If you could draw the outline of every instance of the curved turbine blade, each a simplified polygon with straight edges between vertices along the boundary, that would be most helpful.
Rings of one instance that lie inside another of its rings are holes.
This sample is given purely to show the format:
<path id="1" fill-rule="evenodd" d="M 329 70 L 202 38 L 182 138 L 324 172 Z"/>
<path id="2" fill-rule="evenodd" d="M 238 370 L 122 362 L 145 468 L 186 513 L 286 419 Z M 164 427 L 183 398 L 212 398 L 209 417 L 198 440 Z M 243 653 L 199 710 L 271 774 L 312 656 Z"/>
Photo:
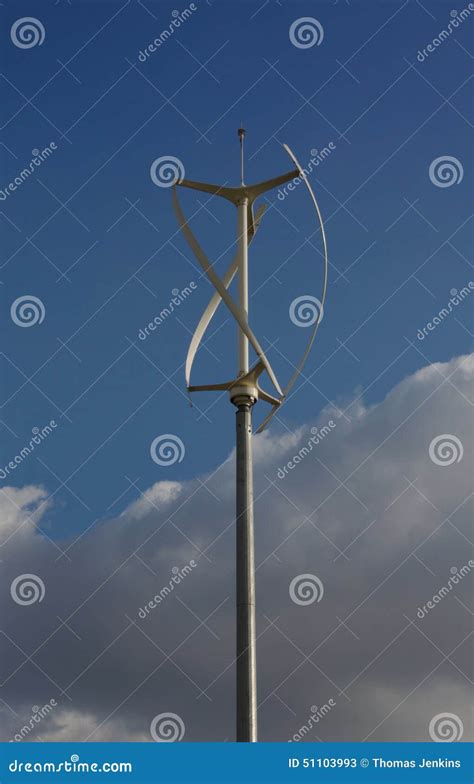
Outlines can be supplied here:
<path id="1" fill-rule="evenodd" d="M 327 243 L 322 216 L 315 196 L 311 186 L 303 169 L 300 165 L 296 157 L 288 145 L 283 144 L 283 147 L 293 162 L 297 166 L 298 172 L 298 176 L 302 178 L 309 192 L 315 208 L 319 223 L 321 232 L 323 246 L 324 256 L 323 289 L 321 297 L 321 308 L 318 314 L 318 317 L 313 327 L 307 346 L 290 379 L 283 392 L 285 398 L 295 383 L 303 368 L 314 342 L 321 320 L 326 296 L 328 273 L 328 254 Z M 274 406 L 258 428 L 256 432 L 259 433 L 265 428 L 276 412 L 278 407 Z"/>
<path id="2" fill-rule="evenodd" d="M 176 215 L 188 243 L 205 273 L 212 284 L 221 297 L 224 302 L 253 347 L 257 355 L 262 361 L 273 384 L 279 395 L 283 394 L 272 368 L 261 346 L 249 325 L 245 313 L 233 300 L 219 276 L 217 275 L 195 236 L 189 226 L 183 213 L 177 196 L 176 187 L 173 187 L 173 202 Z"/>
<path id="3" fill-rule="evenodd" d="M 204 192 L 219 196 L 229 200 L 233 203 L 235 203 L 236 197 L 236 189 L 218 185 L 182 179 L 177 182 L 177 185 Z"/>
<path id="4" fill-rule="evenodd" d="M 200 344 L 205 333 L 218 307 L 222 301 L 221 296 L 217 290 L 212 297 L 201 318 L 196 328 L 191 341 L 186 359 L 185 372 L 186 387 L 190 387 L 190 380 L 193 363 Z M 249 220 L 248 245 L 253 240 L 261 219 L 268 205 L 265 204 L 260 206 L 254 219 L 252 214 Z M 236 255 L 230 265 L 221 281 L 227 290 L 236 274 L 238 267 L 238 256 Z"/>
<path id="5" fill-rule="evenodd" d="M 253 185 L 245 186 L 249 197 L 252 201 L 265 192 L 289 181 L 299 176 L 299 170 L 296 169 L 273 178 Z"/>

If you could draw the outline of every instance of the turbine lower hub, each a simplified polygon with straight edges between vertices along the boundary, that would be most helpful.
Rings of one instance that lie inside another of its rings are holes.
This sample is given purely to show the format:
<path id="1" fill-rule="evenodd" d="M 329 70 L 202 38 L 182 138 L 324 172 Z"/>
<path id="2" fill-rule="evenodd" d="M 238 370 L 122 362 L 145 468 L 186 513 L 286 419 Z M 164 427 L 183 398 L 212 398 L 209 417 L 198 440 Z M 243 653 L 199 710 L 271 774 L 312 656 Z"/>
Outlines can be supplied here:
<path id="1" fill-rule="evenodd" d="M 255 385 L 238 383 L 231 387 L 229 391 L 230 400 L 235 406 L 244 405 L 254 405 L 258 400 L 258 390 Z"/>

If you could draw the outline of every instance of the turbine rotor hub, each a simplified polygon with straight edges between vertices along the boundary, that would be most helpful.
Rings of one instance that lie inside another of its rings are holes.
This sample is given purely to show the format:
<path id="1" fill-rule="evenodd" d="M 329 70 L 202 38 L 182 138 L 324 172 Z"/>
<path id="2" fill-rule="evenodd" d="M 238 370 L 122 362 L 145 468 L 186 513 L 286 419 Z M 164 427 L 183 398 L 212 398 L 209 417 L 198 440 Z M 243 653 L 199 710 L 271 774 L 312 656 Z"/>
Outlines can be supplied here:
<path id="1" fill-rule="evenodd" d="M 230 401 L 237 407 L 241 405 L 249 405 L 253 406 L 258 400 L 258 388 L 252 384 L 238 382 L 229 389 L 229 393 Z"/>

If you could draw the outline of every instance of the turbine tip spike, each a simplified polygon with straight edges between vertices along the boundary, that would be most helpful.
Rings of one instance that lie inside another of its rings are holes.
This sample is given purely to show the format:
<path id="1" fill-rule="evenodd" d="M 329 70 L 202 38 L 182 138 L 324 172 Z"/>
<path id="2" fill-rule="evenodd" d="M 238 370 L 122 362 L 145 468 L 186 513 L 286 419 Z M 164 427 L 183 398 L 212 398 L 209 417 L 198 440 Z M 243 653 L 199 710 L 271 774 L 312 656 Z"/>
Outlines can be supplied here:
<path id="1" fill-rule="evenodd" d="M 240 158 L 241 180 L 241 185 L 244 186 L 244 146 L 243 144 L 246 131 L 241 122 L 241 126 L 238 129 L 238 134 L 240 141 Z"/>

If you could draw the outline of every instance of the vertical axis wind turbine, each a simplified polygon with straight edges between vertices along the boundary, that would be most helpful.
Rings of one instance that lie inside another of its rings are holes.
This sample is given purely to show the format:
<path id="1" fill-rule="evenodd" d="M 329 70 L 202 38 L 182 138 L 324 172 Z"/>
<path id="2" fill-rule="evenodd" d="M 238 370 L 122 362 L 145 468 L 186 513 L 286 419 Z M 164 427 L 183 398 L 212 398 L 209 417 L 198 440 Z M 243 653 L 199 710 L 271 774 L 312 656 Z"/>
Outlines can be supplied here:
<path id="1" fill-rule="evenodd" d="M 187 222 L 178 199 L 176 187 L 173 188 L 173 203 L 176 215 L 186 240 L 215 291 L 196 328 L 189 347 L 185 368 L 186 385 L 189 392 L 227 390 L 236 411 L 236 676 L 236 736 L 238 742 L 257 742 L 257 712 L 254 535 L 252 451 L 252 410 L 258 399 L 270 404 L 271 409 L 256 432 L 261 432 L 279 408 L 301 372 L 313 344 L 322 317 L 327 285 L 328 260 L 326 239 L 320 210 L 305 172 L 288 146 L 283 145 L 295 168 L 275 178 L 252 185 L 246 185 L 244 179 L 244 143 L 245 129 L 239 127 L 241 183 L 239 187 L 229 187 L 181 179 L 174 184 L 222 197 L 237 207 L 237 252 L 222 279 L 215 271 Z M 285 388 L 281 388 L 269 361 L 249 324 L 248 248 L 258 229 L 267 205 L 263 203 L 254 215 L 254 201 L 266 192 L 298 177 L 305 183 L 315 207 L 321 233 L 324 263 L 322 291 L 319 310 L 313 325 L 306 348 Z M 238 362 L 236 378 L 227 382 L 202 385 L 190 385 L 193 362 L 207 327 L 222 301 L 236 321 L 238 330 Z M 265 371 L 272 385 L 272 394 L 261 388 L 259 378 Z M 228 290 L 236 274 L 238 278 L 238 301 L 231 296 Z M 253 366 L 249 366 L 249 345 L 258 357 Z"/>

